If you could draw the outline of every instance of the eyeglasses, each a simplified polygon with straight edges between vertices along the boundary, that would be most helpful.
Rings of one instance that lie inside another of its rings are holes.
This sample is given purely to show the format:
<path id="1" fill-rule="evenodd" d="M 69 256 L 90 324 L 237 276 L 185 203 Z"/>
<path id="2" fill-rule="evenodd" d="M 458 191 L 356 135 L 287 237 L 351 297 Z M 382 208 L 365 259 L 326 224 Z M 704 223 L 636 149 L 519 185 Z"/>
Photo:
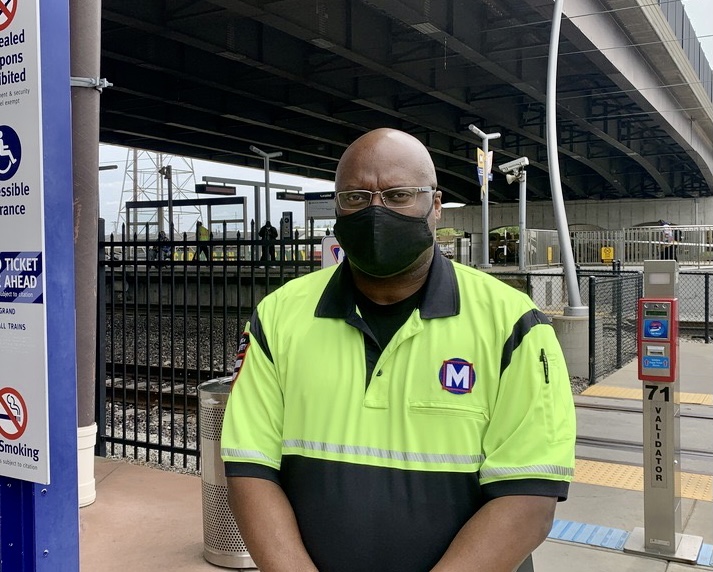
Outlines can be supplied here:
<path id="1" fill-rule="evenodd" d="M 337 201 L 340 208 L 344 210 L 359 210 L 365 208 L 371 204 L 374 195 L 379 195 L 384 206 L 390 209 L 399 209 L 411 207 L 415 204 L 419 193 L 432 192 L 436 191 L 435 187 L 427 186 L 422 187 L 397 187 L 379 191 L 357 190 L 341 191 L 336 193 Z"/>

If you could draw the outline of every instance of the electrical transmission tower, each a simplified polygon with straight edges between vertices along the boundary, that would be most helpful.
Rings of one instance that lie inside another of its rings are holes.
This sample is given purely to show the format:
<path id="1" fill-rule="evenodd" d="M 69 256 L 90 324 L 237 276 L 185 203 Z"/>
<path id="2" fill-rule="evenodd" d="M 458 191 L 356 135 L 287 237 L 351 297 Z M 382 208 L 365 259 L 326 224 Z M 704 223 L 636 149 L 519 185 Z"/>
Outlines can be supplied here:
<path id="1" fill-rule="evenodd" d="M 195 178 L 192 159 L 137 149 L 128 149 L 120 203 L 114 230 L 115 235 L 121 232 L 121 224 L 126 224 L 127 237 L 131 237 L 134 233 L 144 238 L 148 229 L 149 236 L 156 236 L 160 230 L 170 233 L 169 210 L 172 210 L 174 234 L 190 231 L 203 214 L 198 206 L 185 207 L 175 206 L 171 209 L 164 207 L 151 207 L 132 209 L 127 221 L 126 203 L 163 200 L 172 203 L 180 199 L 195 198 Z M 162 168 L 170 166 L 172 180 L 170 184 L 162 174 Z"/>

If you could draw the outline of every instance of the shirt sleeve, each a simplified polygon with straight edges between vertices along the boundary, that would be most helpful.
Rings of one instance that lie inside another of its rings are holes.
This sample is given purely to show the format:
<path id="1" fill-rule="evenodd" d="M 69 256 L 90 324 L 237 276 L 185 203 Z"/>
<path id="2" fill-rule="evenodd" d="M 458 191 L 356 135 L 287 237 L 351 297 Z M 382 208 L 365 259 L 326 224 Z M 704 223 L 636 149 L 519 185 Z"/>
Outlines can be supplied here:
<path id="1" fill-rule="evenodd" d="M 491 410 L 491 418 L 483 443 L 485 459 L 480 471 L 480 481 L 484 495 L 488 499 L 511 494 L 532 494 L 540 496 L 555 496 L 562 500 L 566 498 L 569 483 L 574 475 L 574 452 L 576 433 L 574 406 L 566 363 L 554 331 L 547 317 L 535 308 L 524 314 L 516 324 L 503 349 L 499 390 Z"/>
<path id="2" fill-rule="evenodd" d="M 224 416 L 221 439 L 221 456 L 225 464 L 226 476 L 251 476 L 279 482 L 278 475 L 281 463 L 283 416 L 283 396 L 267 340 L 257 310 L 247 325 L 241 339 L 231 389 Z"/>

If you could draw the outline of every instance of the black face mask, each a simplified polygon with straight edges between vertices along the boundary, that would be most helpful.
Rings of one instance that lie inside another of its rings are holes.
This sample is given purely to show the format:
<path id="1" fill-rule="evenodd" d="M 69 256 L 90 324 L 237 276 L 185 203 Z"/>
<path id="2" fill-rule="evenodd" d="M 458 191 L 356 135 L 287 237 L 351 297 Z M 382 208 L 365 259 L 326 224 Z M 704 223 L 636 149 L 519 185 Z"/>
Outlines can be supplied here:
<path id="1" fill-rule="evenodd" d="M 370 206 L 350 215 L 340 216 L 334 226 L 334 233 L 340 245 L 344 250 L 351 264 L 366 274 L 377 277 L 388 277 L 398 274 L 406 269 L 417 260 L 419 256 L 434 244 L 434 235 L 428 224 L 429 211 L 424 217 L 415 217 L 407 216 L 381 206 Z"/>

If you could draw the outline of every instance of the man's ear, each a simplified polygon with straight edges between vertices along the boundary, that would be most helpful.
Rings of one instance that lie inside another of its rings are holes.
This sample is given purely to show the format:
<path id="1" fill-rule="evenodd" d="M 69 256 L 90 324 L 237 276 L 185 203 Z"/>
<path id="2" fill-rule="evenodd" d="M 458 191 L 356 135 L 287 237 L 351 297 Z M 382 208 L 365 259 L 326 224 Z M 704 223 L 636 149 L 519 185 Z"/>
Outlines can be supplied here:
<path id="1" fill-rule="evenodd" d="M 434 211 L 436 220 L 440 220 L 441 216 L 442 204 L 441 198 L 442 194 L 440 190 L 437 190 L 434 195 Z"/>

